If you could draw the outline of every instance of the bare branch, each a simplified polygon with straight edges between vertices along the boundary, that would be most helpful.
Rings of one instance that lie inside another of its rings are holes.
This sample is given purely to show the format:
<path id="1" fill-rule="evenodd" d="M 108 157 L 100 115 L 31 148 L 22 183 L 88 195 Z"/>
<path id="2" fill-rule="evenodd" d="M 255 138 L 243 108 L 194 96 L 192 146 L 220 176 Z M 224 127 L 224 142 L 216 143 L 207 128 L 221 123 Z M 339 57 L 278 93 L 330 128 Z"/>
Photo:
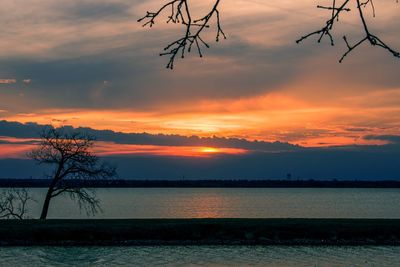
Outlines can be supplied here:
<path id="1" fill-rule="evenodd" d="M 318 35 L 320 37 L 317 39 L 318 43 L 321 42 L 321 41 L 324 36 L 328 36 L 331 44 L 333 47 L 334 43 L 334 40 L 332 35 L 331 32 L 336 21 L 339 21 L 339 16 L 343 11 L 349 12 L 352 10 L 346 7 L 349 4 L 350 0 L 346 0 L 338 7 L 336 7 L 336 0 L 333 0 L 332 7 L 326 7 L 316 6 L 319 8 L 327 9 L 331 9 L 332 13 L 330 19 L 326 21 L 326 25 L 322 28 L 319 30 L 310 33 L 306 35 L 301 37 L 300 39 L 296 40 L 296 43 L 299 43 L 308 38 L 314 35 Z"/>
<path id="2" fill-rule="evenodd" d="M 102 211 L 100 203 L 100 201 L 96 196 L 95 190 L 93 189 L 77 188 L 79 187 L 72 188 L 66 186 L 64 187 L 58 188 L 53 191 L 52 197 L 55 197 L 65 193 L 67 193 L 71 199 L 77 201 L 80 209 L 84 209 L 89 217 L 91 214 L 92 216 Z"/>
<path id="3" fill-rule="evenodd" d="M 350 44 L 347 37 L 343 35 L 343 39 L 347 47 L 347 51 L 343 54 L 339 61 L 341 63 L 348 55 L 362 44 L 366 42 L 373 46 L 377 46 L 385 49 L 396 58 L 400 58 L 400 53 L 396 51 L 389 46 L 378 37 L 370 32 L 369 28 L 367 23 L 362 9 L 370 5 L 373 13 L 373 17 L 375 17 L 375 8 L 373 0 L 366 0 L 364 3 L 359 0 L 354 0 L 356 3 L 356 8 L 358 11 L 358 15 L 361 21 L 362 26 L 365 36 L 358 41 L 354 44 Z M 316 6 L 319 8 L 325 9 L 332 10 L 332 13 L 330 19 L 326 21 L 326 25 L 321 29 L 310 33 L 300 38 L 296 41 L 298 43 L 314 35 L 319 35 L 318 42 L 320 42 L 324 36 L 328 36 L 332 47 L 334 44 L 334 40 L 331 32 L 333 28 L 335 22 L 339 21 L 339 15 L 344 11 L 348 12 L 352 11 L 347 7 L 351 0 L 346 0 L 338 7 L 336 7 L 336 0 L 332 0 L 332 6 L 328 7 L 322 6 Z"/>
<path id="4" fill-rule="evenodd" d="M 182 58 L 184 58 L 186 53 L 191 53 L 193 45 L 201 58 L 203 56 L 202 49 L 204 47 L 209 48 L 209 44 L 201 37 L 203 30 L 210 27 L 210 20 L 214 17 L 216 17 L 216 26 L 217 30 L 216 37 L 216 42 L 218 42 L 222 36 L 226 40 L 226 35 L 222 29 L 219 8 L 220 0 L 216 0 L 210 11 L 202 17 L 198 19 L 193 19 L 191 13 L 188 2 L 187 0 L 174 0 L 165 4 L 157 12 L 149 12 L 143 17 L 138 20 L 138 22 L 144 22 L 143 26 L 147 26 L 152 27 L 155 23 L 156 18 L 166 9 L 170 7 L 171 12 L 166 23 L 172 22 L 170 23 L 180 24 L 185 27 L 185 32 L 183 36 L 164 47 L 164 52 L 160 53 L 160 56 L 169 56 L 169 61 L 166 67 L 173 70 L 175 60 L 178 55 Z"/>
<path id="5" fill-rule="evenodd" d="M 209 48 L 209 44 L 203 39 L 202 34 L 205 28 L 210 28 L 210 24 L 211 18 L 215 17 L 217 30 L 216 37 L 217 43 L 221 37 L 226 38 L 225 34 L 221 27 L 220 12 L 218 8 L 221 0 L 214 0 L 214 4 L 209 12 L 199 19 L 193 19 L 188 0 L 171 0 L 160 7 L 157 11 L 153 12 L 147 11 L 146 15 L 137 21 L 142 22 L 144 27 L 147 26 L 151 27 L 155 24 L 157 19 L 164 13 L 171 12 L 167 16 L 167 22 L 183 25 L 185 30 L 183 36 L 164 47 L 164 52 L 160 53 L 160 56 L 169 56 L 169 60 L 166 67 L 170 69 L 174 68 L 175 60 L 177 56 L 184 58 L 186 53 L 191 53 L 193 46 L 201 58 L 203 55 L 202 50 L 204 47 Z M 386 50 L 395 57 L 399 58 L 399 53 L 390 47 L 377 36 L 370 33 L 363 13 L 362 8 L 371 7 L 373 16 L 376 17 L 376 12 L 374 0 L 332 0 L 332 6 L 327 6 L 317 5 L 317 9 L 328 10 L 331 14 L 323 27 L 301 37 L 295 42 L 299 43 L 310 37 L 316 35 L 318 44 L 323 38 L 327 38 L 332 46 L 336 45 L 333 35 L 334 25 L 339 22 L 341 14 L 355 12 L 349 7 L 351 3 L 355 3 L 358 11 L 356 16 L 360 17 L 362 26 L 365 36 L 358 41 L 353 45 L 348 42 L 348 38 L 343 37 L 348 49 L 342 56 L 338 62 L 342 62 L 345 57 L 362 44 L 366 42 L 373 46 L 378 46 Z"/>
<path id="6" fill-rule="evenodd" d="M 0 195 L 0 219 L 22 219 L 26 218 L 26 213 L 27 215 L 28 210 L 27 206 L 30 201 L 34 201 L 32 197 L 29 195 L 28 191 L 24 188 L 20 189 L 13 188 L 2 191 Z"/>

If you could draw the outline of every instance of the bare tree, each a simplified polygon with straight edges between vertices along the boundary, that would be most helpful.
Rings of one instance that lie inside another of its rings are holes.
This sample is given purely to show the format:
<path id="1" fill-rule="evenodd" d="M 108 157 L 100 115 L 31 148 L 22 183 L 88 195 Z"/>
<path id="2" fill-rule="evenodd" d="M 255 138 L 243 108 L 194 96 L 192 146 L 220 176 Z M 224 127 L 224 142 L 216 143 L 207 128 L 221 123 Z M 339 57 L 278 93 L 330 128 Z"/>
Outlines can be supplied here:
<path id="1" fill-rule="evenodd" d="M 26 215 L 28 211 L 27 205 L 29 201 L 33 201 L 33 199 L 25 188 L 12 188 L 4 190 L 0 193 L 0 219 L 23 219 L 27 217 Z"/>
<path id="2" fill-rule="evenodd" d="M 217 43 L 221 36 L 226 40 L 226 35 L 222 29 L 220 15 L 219 6 L 222 0 L 215 0 L 211 10 L 202 17 L 197 19 L 192 17 L 192 11 L 189 5 L 189 0 L 170 0 L 154 12 L 147 11 L 146 15 L 138 20 L 138 22 L 143 22 L 143 27 L 147 26 L 151 27 L 156 23 L 156 19 L 164 12 L 168 13 L 166 22 L 171 23 L 184 25 L 184 35 L 166 46 L 160 56 L 169 56 L 169 60 L 166 68 L 173 69 L 175 60 L 178 55 L 183 59 L 186 53 L 190 53 L 194 45 L 200 57 L 203 57 L 202 48 L 204 47 L 209 48 L 208 43 L 203 39 L 201 35 L 203 31 L 211 26 L 213 17 L 217 31 L 216 36 Z M 349 42 L 347 36 L 342 36 L 347 46 L 347 50 L 340 59 L 340 63 L 347 55 L 362 44 L 367 42 L 371 45 L 383 48 L 395 57 L 400 58 L 400 53 L 390 47 L 377 36 L 370 31 L 363 9 L 369 6 L 372 10 L 375 18 L 375 8 L 373 0 L 332 0 L 332 6 L 324 6 L 318 5 L 317 8 L 331 11 L 331 15 L 322 28 L 306 35 L 297 40 L 297 44 L 314 35 L 318 36 L 317 42 L 321 42 L 324 37 L 328 37 L 332 47 L 334 44 L 334 39 L 332 33 L 335 23 L 339 21 L 340 15 L 345 12 L 353 12 L 349 4 L 355 3 L 356 14 L 360 19 L 360 24 L 365 36 L 353 44 Z"/>
<path id="3" fill-rule="evenodd" d="M 54 167 L 53 171 L 49 177 L 51 181 L 47 191 L 40 217 L 40 219 L 46 219 L 51 199 L 63 194 L 68 194 L 70 198 L 78 202 L 80 208 L 84 208 L 88 214 L 96 214 L 100 209 L 100 204 L 93 189 L 84 188 L 76 185 L 80 183 L 71 183 L 72 179 L 80 181 L 102 179 L 110 178 L 115 176 L 115 168 L 105 163 L 101 163 L 98 157 L 93 154 L 92 149 L 94 145 L 94 138 L 88 135 L 76 132 L 68 133 L 62 128 L 57 129 L 51 128 L 41 133 L 41 141 L 38 147 L 28 153 L 28 157 L 35 160 L 40 164 L 46 164 Z"/>

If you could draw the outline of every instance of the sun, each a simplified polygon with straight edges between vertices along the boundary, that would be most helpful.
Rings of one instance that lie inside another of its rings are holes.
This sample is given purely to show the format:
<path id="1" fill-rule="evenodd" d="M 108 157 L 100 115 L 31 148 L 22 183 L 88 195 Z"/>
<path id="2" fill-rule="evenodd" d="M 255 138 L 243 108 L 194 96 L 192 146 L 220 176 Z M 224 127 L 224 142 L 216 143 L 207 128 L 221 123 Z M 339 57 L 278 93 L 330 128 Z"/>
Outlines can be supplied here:
<path id="1" fill-rule="evenodd" d="M 208 147 L 204 147 L 200 149 L 200 152 L 205 153 L 216 153 L 220 152 L 218 148 Z"/>

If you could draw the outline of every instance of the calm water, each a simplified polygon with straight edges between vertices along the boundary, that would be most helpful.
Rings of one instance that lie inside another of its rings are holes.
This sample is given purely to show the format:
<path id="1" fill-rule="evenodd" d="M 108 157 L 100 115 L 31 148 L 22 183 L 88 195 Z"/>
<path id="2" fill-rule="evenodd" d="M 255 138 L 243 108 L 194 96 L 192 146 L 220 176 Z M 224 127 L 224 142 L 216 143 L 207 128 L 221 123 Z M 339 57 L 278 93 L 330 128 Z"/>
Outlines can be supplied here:
<path id="1" fill-rule="evenodd" d="M 96 218 L 190 218 L 213 217 L 270 218 L 288 217 L 319 218 L 400 218 L 400 189 L 212 189 L 172 189 L 162 188 L 136 189 L 98 189 L 97 194 L 102 201 L 103 213 L 97 215 Z M 22 247 L 0 248 L 0 266 L 400 266 L 400 247 L 369 246 L 359 247 L 264 246 L 138 246 L 136 247 Z M 85 213 L 80 213 L 76 204 L 67 198 L 54 199 L 49 210 L 49 218 L 86 218 Z M 32 189 L 31 191 L 37 201 L 30 213 L 32 217 L 38 217 L 45 189 Z"/>
<path id="2" fill-rule="evenodd" d="M 400 247 L 314 247 L 300 246 L 296 247 L 262 246 L 251 247 L 247 246 L 166 246 L 159 247 L 144 246 L 137 247 L 34 247 L 0 248 L 0 266 L 308 266 L 400 266 Z"/>
<path id="3" fill-rule="evenodd" d="M 97 189 L 97 195 L 101 200 L 103 211 L 94 218 L 209 218 L 216 217 L 259 218 L 388 218 L 400 218 L 400 189 L 320 189 L 316 188 L 310 189 L 275 189 L 265 188 L 249 189 L 245 188 L 237 189 L 219 189 L 211 188 L 201 189 L 197 188 L 183 189 L 159 188 L 135 188 L 131 189 Z M 51 204 L 49 212 L 49 218 L 88 218 L 84 212 L 80 212 L 77 205 L 68 198 L 61 197 L 54 200 Z M 38 217 L 45 193 L 45 189 L 32 189 L 32 193 L 38 202 L 31 207 L 30 213 L 31 217 Z"/>

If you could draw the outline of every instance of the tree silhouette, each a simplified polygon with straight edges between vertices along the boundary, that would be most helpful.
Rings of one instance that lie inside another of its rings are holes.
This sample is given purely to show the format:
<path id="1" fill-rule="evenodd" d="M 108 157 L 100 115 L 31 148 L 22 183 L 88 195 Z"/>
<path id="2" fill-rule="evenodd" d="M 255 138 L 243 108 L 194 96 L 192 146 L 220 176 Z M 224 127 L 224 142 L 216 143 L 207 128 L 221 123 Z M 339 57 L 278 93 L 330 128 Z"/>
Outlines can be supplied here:
<path id="1" fill-rule="evenodd" d="M 160 56 L 169 56 L 169 60 L 166 67 L 170 69 L 174 68 L 175 60 L 177 56 L 184 58 L 186 53 L 190 53 L 194 46 L 201 58 L 203 55 L 202 50 L 204 47 L 209 48 L 208 43 L 203 39 L 202 34 L 204 30 L 211 27 L 212 21 L 215 21 L 216 31 L 216 41 L 218 42 L 222 36 L 226 40 L 226 36 L 222 28 L 219 7 L 221 0 L 215 0 L 211 10 L 202 17 L 197 19 L 193 18 L 191 9 L 187 0 L 171 0 L 160 7 L 157 11 L 153 12 L 147 11 L 146 15 L 137 21 L 142 22 L 144 27 L 147 26 L 151 27 L 156 23 L 156 19 L 163 13 L 168 13 L 166 23 L 180 24 L 184 26 L 184 35 L 181 37 L 165 46 Z M 370 7 L 375 18 L 375 8 L 373 0 L 367 0 L 363 1 L 359 0 L 331 0 L 333 5 L 327 6 L 318 5 L 317 8 L 332 11 L 330 16 L 322 28 L 305 35 L 298 39 L 295 43 L 299 43 L 306 39 L 315 35 L 318 36 L 317 41 L 319 44 L 324 37 L 328 38 L 333 47 L 335 43 L 332 33 L 335 24 L 339 22 L 340 15 L 345 12 L 355 12 L 350 6 L 351 3 L 355 3 L 356 15 L 360 18 L 362 30 L 366 34 L 363 38 L 353 44 L 352 45 L 344 34 L 343 39 L 347 46 L 347 50 L 338 61 L 341 63 L 347 55 L 364 43 L 368 43 L 372 46 L 380 47 L 386 50 L 395 57 L 400 58 L 400 53 L 396 51 L 389 46 L 376 35 L 370 32 L 363 8 Z"/>
<path id="2" fill-rule="evenodd" d="M 183 36 L 164 47 L 164 52 L 159 55 L 162 56 L 169 55 L 169 61 L 166 68 L 173 69 L 176 56 L 179 55 L 184 58 L 186 52 L 191 53 L 193 45 L 201 58 L 203 56 L 202 47 L 210 48 L 209 47 L 208 43 L 203 39 L 201 35 L 205 28 L 209 28 L 211 20 L 215 15 L 217 28 L 216 39 L 217 43 L 220 40 L 221 36 L 226 40 L 226 36 L 221 26 L 219 7 L 220 0 L 216 0 L 210 11 L 202 17 L 198 19 L 192 18 L 191 11 L 187 0 L 173 0 L 163 5 L 157 12 L 150 12 L 148 11 L 146 15 L 138 20 L 138 22 L 144 22 L 143 26 L 147 26 L 151 27 L 156 23 L 156 19 L 164 10 L 168 8 L 171 10 L 167 20 L 167 23 L 181 24 L 185 26 L 185 32 Z"/>
<path id="3" fill-rule="evenodd" d="M 0 194 L 0 219 L 24 219 L 28 210 L 27 207 L 28 202 L 33 201 L 32 197 L 29 195 L 28 191 L 24 188 L 19 189 L 15 188 L 9 188 L 11 189 L 3 190 Z"/>
<path id="4" fill-rule="evenodd" d="M 378 37 L 370 32 L 364 13 L 363 8 L 370 6 L 373 12 L 373 16 L 375 16 L 375 8 L 373 0 L 366 0 L 364 3 L 359 0 L 355 0 L 356 4 L 356 8 L 359 16 L 361 20 L 362 27 L 365 34 L 363 38 L 353 44 L 350 44 L 345 34 L 343 37 L 343 39 L 346 44 L 348 50 L 343 54 L 339 61 L 341 63 L 348 54 L 365 42 L 367 42 L 371 45 L 380 47 L 385 49 L 395 57 L 400 58 L 400 53 L 396 51 L 391 48 Z M 331 17 L 326 21 L 326 25 L 319 30 L 310 33 L 302 37 L 296 41 L 298 43 L 314 35 L 318 35 L 318 43 L 327 35 L 330 40 L 331 45 L 334 46 L 334 40 L 331 32 L 333 29 L 335 22 L 338 22 L 340 14 L 344 12 L 351 12 L 351 8 L 349 8 L 349 5 L 352 0 L 345 0 L 341 5 L 337 5 L 337 0 L 332 0 L 332 6 L 317 6 L 318 8 L 323 9 L 327 9 L 332 11 Z"/>
<path id="5" fill-rule="evenodd" d="M 51 180 L 44 202 L 41 214 L 40 219 L 46 219 L 51 199 L 62 194 L 69 194 L 70 198 L 77 201 L 80 208 L 84 208 L 88 214 L 94 214 L 98 212 L 100 208 L 100 204 L 93 189 L 84 188 L 77 186 L 73 186 L 67 182 L 73 179 L 80 180 L 90 180 L 111 178 L 115 176 L 115 168 L 99 161 L 99 158 L 94 155 L 92 151 L 94 144 L 94 138 L 84 134 L 76 132 L 68 133 L 62 128 L 57 129 L 51 128 L 41 133 L 41 142 L 38 147 L 28 153 L 28 157 L 35 160 L 40 164 L 46 164 L 54 167 L 53 172 L 50 176 Z"/>

